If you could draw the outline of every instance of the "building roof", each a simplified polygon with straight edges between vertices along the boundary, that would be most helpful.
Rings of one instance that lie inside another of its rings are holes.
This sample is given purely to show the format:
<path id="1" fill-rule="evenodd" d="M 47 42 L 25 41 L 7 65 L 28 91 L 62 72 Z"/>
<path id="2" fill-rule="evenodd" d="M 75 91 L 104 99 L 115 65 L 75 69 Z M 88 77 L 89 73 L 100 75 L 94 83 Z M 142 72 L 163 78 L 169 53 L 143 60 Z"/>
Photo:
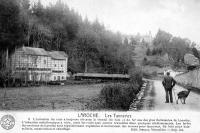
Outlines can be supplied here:
<path id="1" fill-rule="evenodd" d="M 23 49 L 21 50 L 25 52 L 25 54 L 31 55 L 35 55 L 48 56 L 48 52 L 43 49 L 44 48 L 39 48 L 27 47 L 23 47 L 20 49 Z"/>
<path id="2" fill-rule="evenodd" d="M 45 56 L 49 56 L 53 59 L 62 60 L 64 60 L 68 57 L 66 53 L 62 51 L 50 51 L 52 52 L 47 51 L 42 48 L 27 47 L 23 47 L 19 49 L 22 50 L 24 52 L 26 53 L 24 54 L 33 55 Z"/>
<path id="3" fill-rule="evenodd" d="M 49 52 L 49 56 L 53 59 L 61 60 L 65 60 L 67 58 L 67 54 L 65 52 L 61 51 L 51 51 L 53 52 Z"/>

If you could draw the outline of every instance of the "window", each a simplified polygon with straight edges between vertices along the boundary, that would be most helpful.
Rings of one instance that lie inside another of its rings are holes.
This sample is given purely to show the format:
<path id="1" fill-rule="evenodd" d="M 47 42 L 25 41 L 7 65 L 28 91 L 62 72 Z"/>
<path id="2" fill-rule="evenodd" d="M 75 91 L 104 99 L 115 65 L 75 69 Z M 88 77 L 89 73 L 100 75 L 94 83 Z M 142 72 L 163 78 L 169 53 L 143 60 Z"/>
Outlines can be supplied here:
<path id="1" fill-rule="evenodd" d="M 56 63 L 54 66 L 56 67 Z"/>
<path id="2" fill-rule="evenodd" d="M 46 64 L 46 60 L 44 60 L 44 64 Z"/>
<path id="3" fill-rule="evenodd" d="M 62 76 L 62 79 L 64 79 L 64 76 Z"/>
<path id="4" fill-rule="evenodd" d="M 60 66 L 63 67 L 63 65 Z"/>
<path id="5" fill-rule="evenodd" d="M 56 76 L 54 76 L 54 80 L 56 80 Z"/>
<path id="6" fill-rule="evenodd" d="M 58 76 L 58 81 L 60 81 L 60 76 Z"/>

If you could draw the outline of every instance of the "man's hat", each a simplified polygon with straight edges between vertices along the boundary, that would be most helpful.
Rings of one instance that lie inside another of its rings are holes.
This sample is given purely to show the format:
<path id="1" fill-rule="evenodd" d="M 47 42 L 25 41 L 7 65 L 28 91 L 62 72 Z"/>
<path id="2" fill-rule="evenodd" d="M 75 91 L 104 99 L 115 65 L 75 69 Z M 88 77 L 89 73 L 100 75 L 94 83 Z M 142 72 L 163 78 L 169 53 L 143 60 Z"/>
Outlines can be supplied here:
<path id="1" fill-rule="evenodd" d="M 167 75 L 170 75 L 170 72 L 167 72 Z"/>

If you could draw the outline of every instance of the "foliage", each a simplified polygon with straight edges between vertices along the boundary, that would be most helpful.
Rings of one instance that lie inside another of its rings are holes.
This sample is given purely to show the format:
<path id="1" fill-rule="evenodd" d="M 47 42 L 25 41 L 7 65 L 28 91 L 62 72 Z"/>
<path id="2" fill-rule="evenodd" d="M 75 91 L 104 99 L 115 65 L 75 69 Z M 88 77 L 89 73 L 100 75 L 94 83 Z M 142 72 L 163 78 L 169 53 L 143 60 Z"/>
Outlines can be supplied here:
<path id="1" fill-rule="evenodd" d="M 104 87 L 101 91 L 101 97 L 105 99 L 106 107 L 110 108 L 111 109 L 115 109 L 120 110 L 118 109 L 124 110 L 128 110 L 130 105 L 132 101 L 135 97 L 139 90 L 138 86 L 135 86 L 131 84 L 115 83 L 116 84 L 111 84 L 104 86 Z"/>
<path id="2" fill-rule="evenodd" d="M 106 29 L 103 24 L 100 24 L 97 20 L 93 22 L 89 22 L 87 19 L 83 19 L 78 13 L 71 9 L 65 4 L 60 0 L 59 0 L 54 4 L 49 5 L 45 7 L 42 4 L 40 0 L 32 5 L 30 4 L 29 0 L 2 0 L 0 4 L 0 42 L 1 44 L 0 49 L 3 51 L 1 56 L 2 58 L 1 62 L 6 62 L 2 59 L 5 55 L 7 49 L 10 56 L 13 50 L 23 45 L 26 46 L 43 48 L 47 50 L 54 50 L 65 51 L 69 56 L 69 66 L 78 72 L 91 72 L 91 71 L 107 73 L 128 73 L 128 69 L 135 65 L 132 59 L 133 52 L 133 47 L 122 42 L 122 35 L 119 33 L 114 33 Z M 1 69 L 6 66 L 1 65 Z"/>
<path id="3" fill-rule="evenodd" d="M 117 109 L 128 110 L 129 107 L 132 101 L 136 96 L 136 95 L 139 91 L 143 83 L 142 78 L 143 76 L 141 71 L 139 68 L 129 69 L 130 81 L 127 83 L 116 83 L 105 85 L 101 92 L 100 96 L 105 100 L 105 103 L 107 107 L 113 109 Z"/>
<path id="4" fill-rule="evenodd" d="M 168 62 L 167 62 L 162 59 L 157 57 L 157 58 L 149 60 L 145 60 L 147 61 L 143 60 L 143 65 L 156 66 L 160 68 L 161 68 L 168 64 Z"/>
<path id="5" fill-rule="evenodd" d="M 0 70 L 0 87 L 6 87 L 7 83 L 9 79 L 10 77 L 11 79 L 11 76 L 9 70 L 8 69 L 4 70 L 6 69 L 2 70 Z"/>
<path id="6" fill-rule="evenodd" d="M 141 69 L 136 67 L 134 68 L 133 68 L 129 70 L 130 82 L 131 84 L 138 85 L 140 87 L 141 86 L 143 82 L 142 77 L 143 79 L 143 74 Z"/>
<path id="7" fill-rule="evenodd" d="M 8 52 L 12 52 L 14 48 L 22 45 L 26 37 L 26 22 L 24 18 L 22 17 L 21 8 L 22 8 L 18 0 L 1 0 L 0 5 L 0 46 L 0 54 L 1 52 L 0 59 L 0 68 L 5 67 L 6 67 L 6 63 L 8 58 L 7 54 Z"/>
<path id="8" fill-rule="evenodd" d="M 199 59 L 200 59 L 200 55 L 198 50 L 194 47 L 192 49 L 193 55 Z"/>
<path id="9" fill-rule="evenodd" d="M 191 51 L 189 46 L 189 42 L 188 44 L 187 40 L 177 37 L 174 37 L 171 42 L 171 44 L 168 51 L 169 55 L 172 57 L 175 62 L 184 62 L 184 55 L 189 52 Z"/>
<path id="10" fill-rule="evenodd" d="M 130 43 L 132 46 L 140 44 L 137 42 L 139 42 L 136 37 L 131 37 L 130 39 Z"/>
<path id="11" fill-rule="evenodd" d="M 157 47 L 161 47 L 166 50 L 172 37 L 172 35 L 171 34 L 166 32 L 159 29 L 158 34 L 157 32 L 156 36 L 153 41 L 153 45 Z"/>
<path id="12" fill-rule="evenodd" d="M 148 61 L 146 57 L 145 56 L 142 62 L 142 65 L 146 65 L 147 61 Z"/>
<path id="13" fill-rule="evenodd" d="M 179 37 L 175 37 L 168 33 L 164 31 L 160 30 L 159 30 L 155 38 L 154 39 L 153 44 L 154 48 L 153 49 L 150 53 L 153 55 L 162 55 L 166 53 L 168 54 L 170 60 L 173 64 L 174 65 L 178 64 L 183 63 L 184 59 L 184 55 L 187 53 L 190 53 L 191 51 L 190 42 L 191 44 L 190 40 L 181 38 Z"/>
<path id="14" fill-rule="evenodd" d="M 149 56 L 151 55 L 151 51 L 149 47 L 146 52 L 146 55 Z"/>

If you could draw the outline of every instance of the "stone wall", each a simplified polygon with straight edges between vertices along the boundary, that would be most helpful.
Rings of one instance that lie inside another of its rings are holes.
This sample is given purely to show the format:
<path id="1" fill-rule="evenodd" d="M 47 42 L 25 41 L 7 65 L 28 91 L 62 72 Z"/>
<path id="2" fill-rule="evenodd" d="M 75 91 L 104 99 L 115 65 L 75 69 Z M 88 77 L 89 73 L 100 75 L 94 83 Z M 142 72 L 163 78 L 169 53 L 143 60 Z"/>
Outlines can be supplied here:
<path id="1" fill-rule="evenodd" d="M 198 68 L 196 69 L 185 73 L 179 74 L 175 76 L 175 80 L 179 83 L 183 85 L 188 85 L 193 87 L 198 88 L 200 89 L 200 68 Z"/>

